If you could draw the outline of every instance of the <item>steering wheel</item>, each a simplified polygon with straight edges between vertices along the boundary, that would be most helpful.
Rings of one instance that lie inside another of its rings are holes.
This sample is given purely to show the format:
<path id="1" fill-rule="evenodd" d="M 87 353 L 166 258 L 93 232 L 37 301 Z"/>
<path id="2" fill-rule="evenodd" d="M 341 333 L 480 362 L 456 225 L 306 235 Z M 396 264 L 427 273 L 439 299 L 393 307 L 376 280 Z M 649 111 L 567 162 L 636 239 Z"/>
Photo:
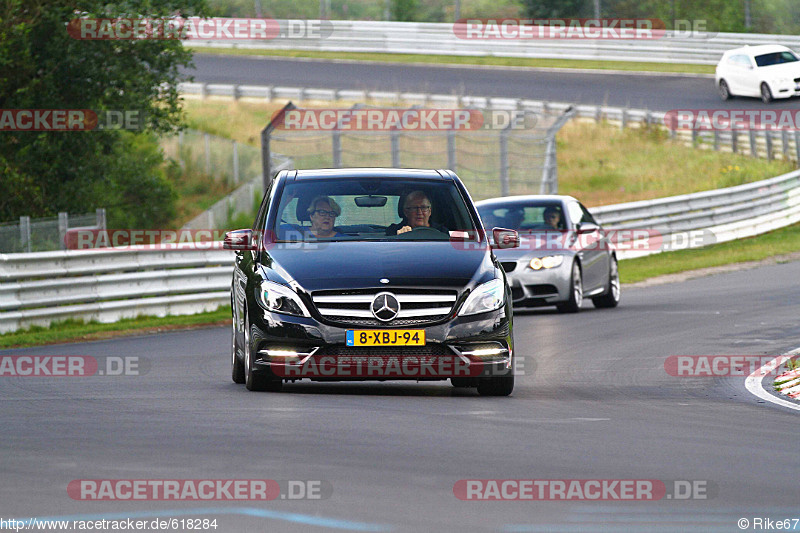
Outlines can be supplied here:
<path id="1" fill-rule="evenodd" d="M 445 233 L 435 228 L 427 226 L 418 226 L 407 232 L 397 234 L 397 238 L 402 239 L 413 239 L 431 237 L 440 237 L 446 235 Z"/>

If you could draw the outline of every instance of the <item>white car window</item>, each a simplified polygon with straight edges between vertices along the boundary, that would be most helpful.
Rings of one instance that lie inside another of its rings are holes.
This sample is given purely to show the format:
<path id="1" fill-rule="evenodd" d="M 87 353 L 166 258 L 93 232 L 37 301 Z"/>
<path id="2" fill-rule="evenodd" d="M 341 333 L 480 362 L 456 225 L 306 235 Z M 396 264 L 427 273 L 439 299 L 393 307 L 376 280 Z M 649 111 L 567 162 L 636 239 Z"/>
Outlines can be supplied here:
<path id="1" fill-rule="evenodd" d="M 580 223 L 583 215 L 583 211 L 580 206 L 577 202 L 570 202 L 568 205 L 568 213 L 573 225 Z"/>

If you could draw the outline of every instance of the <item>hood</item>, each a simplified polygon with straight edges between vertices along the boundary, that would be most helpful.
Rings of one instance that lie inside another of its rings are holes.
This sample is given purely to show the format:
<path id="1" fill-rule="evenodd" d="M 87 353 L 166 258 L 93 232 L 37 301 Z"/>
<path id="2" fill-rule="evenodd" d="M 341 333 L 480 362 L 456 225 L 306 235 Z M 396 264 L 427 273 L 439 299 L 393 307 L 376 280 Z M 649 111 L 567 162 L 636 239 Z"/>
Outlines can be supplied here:
<path id="1" fill-rule="evenodd" d="M 766 67 L 760 67 L 759 70 L 763 72 L 764 78 L 771 80 L 781 78 L 788 78 L 793 79 L 800 76 L 800 61 L 774 65 Z"/>
<path id="2" fill-rule="evenodd" d="M 384 287 L 389 288 L 399 286 L 444 287 L 462 289 L 472 281 L 486 281 L 494 277 L 494 265 L 487 249 L 468 249 L 450 242 L 391 241 L 387 242 L 339 242 L 315 243 L 314 247 L 269 250 L 264 260 L 265 267 L 286 280 L 295 280 L 307 291 L 330 289 L 347 289 L 371 287 Z M 389 279 L 388 285 L 379 281 L 384 278 Z"/>

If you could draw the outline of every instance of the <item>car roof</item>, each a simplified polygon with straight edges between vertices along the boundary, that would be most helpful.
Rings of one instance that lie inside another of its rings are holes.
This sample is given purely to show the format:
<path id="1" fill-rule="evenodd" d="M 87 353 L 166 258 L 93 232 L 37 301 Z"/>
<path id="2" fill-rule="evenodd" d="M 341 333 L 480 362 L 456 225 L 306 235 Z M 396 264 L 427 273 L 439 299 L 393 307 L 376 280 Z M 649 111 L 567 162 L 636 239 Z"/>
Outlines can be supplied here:
<path id="1" fill-rule="evenodd" d="M 443 170 L 421 169 L 379 168 L 368 168 L 352 168 L 318 169 L 292 170 L 288 172 L 287 178 L 300 180 L 309 179 L 352 178 L 387 178 L 412 179 L 424 179 L 428 180 L 433 179 L 443 180 L 452 179 L 450 171 Z"/>
<path id="2" fill-rule="evenodd" d="M 508 196 L 488 199 L 475 202 L 477 207 L 486 206 L 515 205 L 522 205 L 539 202 L 544 203 L 558 201 L 562 202 L 573 201 L 577 201 L 574 197 L 566 195 L 519 195 L 515 196 Z"/>
<path id="3" fill-rule="evenodd" d="M 746 54 L 751 56 L 755 56 L 768 53 L 780 52 L 790 50 L 790 49 L 782 45 L 772 44 L 764 44 L 766 45 L 746 46 L 726 51 L 724 55 L 741 54 Z"/>

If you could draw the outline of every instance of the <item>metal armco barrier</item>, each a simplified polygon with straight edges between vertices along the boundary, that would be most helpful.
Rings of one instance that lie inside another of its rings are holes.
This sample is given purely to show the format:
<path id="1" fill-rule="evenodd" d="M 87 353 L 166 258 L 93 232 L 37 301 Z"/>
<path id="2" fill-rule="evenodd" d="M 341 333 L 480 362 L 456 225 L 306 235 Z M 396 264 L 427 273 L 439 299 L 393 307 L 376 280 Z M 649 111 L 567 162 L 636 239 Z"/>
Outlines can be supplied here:
<path id="1" fill-rule="evenodd" d="M 249 40 L 185 41 L 185 45 L 195 47 L 352 52 L 419 54 L 429 54 L 433 51 L 440 55 L 467 56 L 491 56 L 585 60 L 604 60 L 700 64 L 716 64 L 724 51 L 744 45 L 781 44 L 796 50 L 800 49 L 800 37 L 792 35 L 744 34 L 737 33 L 667 32 L 663 37 L 651 39 L 516 39 L 467 39 L 457 37 L 452 23 L 428 23 L 361 21 L 329 21 L 332 25 L 332 31 L 316 35 L 277 38 L 265 41 Z"/>
<path id="2" fill-rule="evenodd" d="M 0 334 L 33 325 L 45 326 L 54 321 L 75 318 L 88 321 L 113 322 L 123 318 L 192 314 L 211 310 L 230 303 L 230 292 L 233 252 L 220 249 L 219 242 L 216 249 L 210 249 L 210 243 L 203 243 L 195 247 L 188 245 L 115 249 L 78 250 L 0 255 Z"/>

